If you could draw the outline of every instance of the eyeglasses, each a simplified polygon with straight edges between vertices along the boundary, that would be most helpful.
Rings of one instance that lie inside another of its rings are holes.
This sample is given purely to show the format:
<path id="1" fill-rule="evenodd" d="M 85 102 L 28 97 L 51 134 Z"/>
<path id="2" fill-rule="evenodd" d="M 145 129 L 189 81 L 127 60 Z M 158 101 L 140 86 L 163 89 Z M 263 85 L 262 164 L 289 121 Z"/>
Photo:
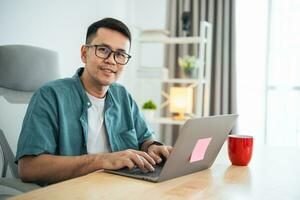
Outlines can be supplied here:
<path id="1" fill-rule="evenodd" d="M 107 46 L 99 45 L 84 45 L 87 47 L 95 47 L 95 55 L 100 58 L 105 59 L 109 58 L 112 52 L 113 54 L 114 52 L 114 56 L 113 57 L 116 62 L 117 63 L 123 65 L 127 64 L 129 60 L 131 57 L 130 55 L 124 52 L 120 51 L 114 51 L 108 47 Z"/>

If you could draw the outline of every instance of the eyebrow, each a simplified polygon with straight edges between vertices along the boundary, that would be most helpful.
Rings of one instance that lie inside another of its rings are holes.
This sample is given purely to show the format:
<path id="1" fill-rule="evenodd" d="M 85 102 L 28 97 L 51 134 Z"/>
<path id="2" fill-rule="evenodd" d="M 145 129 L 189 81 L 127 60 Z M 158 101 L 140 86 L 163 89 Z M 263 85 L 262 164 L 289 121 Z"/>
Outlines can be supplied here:
<path id="1" fill-rule="evenodd" d="M 109 45 L 104 43 L 100 44 L 96 44 L 99 46 L 104 46 L 110 48 L 111 49 L 113 48 Z M 118 48 L 118 49 L 115 50 L 118 51 L 126 52 L 126 50 Z"/>

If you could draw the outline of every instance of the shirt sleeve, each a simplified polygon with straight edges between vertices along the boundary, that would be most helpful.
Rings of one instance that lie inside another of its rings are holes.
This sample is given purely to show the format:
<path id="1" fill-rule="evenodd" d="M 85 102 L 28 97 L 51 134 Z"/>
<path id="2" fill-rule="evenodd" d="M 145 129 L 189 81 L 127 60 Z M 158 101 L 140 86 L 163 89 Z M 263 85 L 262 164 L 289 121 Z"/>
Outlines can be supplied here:
<path id="1" fill-rule="evenodd" d="M 44 87 L 38 90 L 32 97 L 28 106 L 27 111 L 24 118 L 22 127 L 18 142 L 16 157 L 15 159 L 16 163 L 24 156 L 29 155 L 51 154 L 55 154 L 57 147 L 58 121 L 57 117 L 58 115 L 57 110 L 57 106 L 55 102 L 55 96 L 53 92 L 51 92 L 51 88 Z"/>

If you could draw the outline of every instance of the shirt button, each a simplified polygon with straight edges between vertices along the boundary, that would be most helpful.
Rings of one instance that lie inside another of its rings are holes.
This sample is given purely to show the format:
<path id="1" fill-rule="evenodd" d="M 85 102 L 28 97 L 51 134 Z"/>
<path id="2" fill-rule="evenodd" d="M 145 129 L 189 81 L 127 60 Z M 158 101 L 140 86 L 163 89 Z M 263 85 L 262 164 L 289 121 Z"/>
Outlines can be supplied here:
<path id="1" fill-rule="evenodd" d="M 89 106 L 92 104 L 89 102 L 86 104 Z"/>

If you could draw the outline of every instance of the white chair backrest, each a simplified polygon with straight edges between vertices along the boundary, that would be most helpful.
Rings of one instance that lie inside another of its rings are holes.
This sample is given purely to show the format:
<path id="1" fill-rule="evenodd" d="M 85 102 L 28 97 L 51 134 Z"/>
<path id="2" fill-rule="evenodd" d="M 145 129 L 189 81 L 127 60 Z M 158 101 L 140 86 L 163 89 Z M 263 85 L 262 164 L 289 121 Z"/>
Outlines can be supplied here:
<path id="1" fill-rule="evenodd" d="M 16 146 L 22 124 L 22 120 L 25 114 L 28 102 L 35 91 L 45 83 L 60 78 L 58 59 L 58 54 L 54 51 L 38 47 L 23 45 L 5 45 L 0 47 L 0 129 L 2 129 L 13 153 L 16 151 Z M 14 172 L 10 173 L 15 176 Z M 1 165 L 1 158 L 0 160 L 0 167 Z"/>

